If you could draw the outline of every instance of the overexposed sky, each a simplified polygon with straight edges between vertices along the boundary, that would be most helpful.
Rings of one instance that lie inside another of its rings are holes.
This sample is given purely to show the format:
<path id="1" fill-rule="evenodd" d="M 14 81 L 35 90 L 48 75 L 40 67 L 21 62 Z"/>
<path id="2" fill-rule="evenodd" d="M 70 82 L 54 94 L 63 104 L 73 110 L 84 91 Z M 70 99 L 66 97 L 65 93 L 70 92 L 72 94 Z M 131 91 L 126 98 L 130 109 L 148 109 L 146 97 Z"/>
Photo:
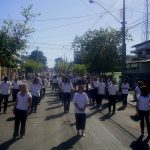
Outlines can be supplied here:
<path id="1" fill-rule="evenodd" d="M 27 44 L 31 47 L 27 50 L 30 54 L 31 51 L 35 50 L 38 45 L 39 48 L 44 54 L 47 58 L 49 67 L 53 67 L 55 58 L 60 57 L 67 57 L 68 62 L 69 61 L 73 60 L 73 50 L 71 49 L 71 45 L 73 40 L 76 35 L 78 36 L 82 35 L 89 29 L 93 30 L 102 27 L 104 28 L 109 27 L 113 27 L 120 30 L 121 24 L 119 23 L 103 9 L 103 8 L 96 4 L 90 4 L 88 0 L 0 0 L 1 3 L 0 8 L 0 25 L 2 25 L 3 19 L 21 19 L 20 10 L 21 12 L 21 7 L 25 7 L 33 3 L 33 12 L 42 14 L 35 20 L 31 22 L 31 26 L 35 27 L 35 33 L 33 33 L 29 39 L 29 43 Z M 133 27 L 137 24 L 143 21 L 144 13 L 144 0 L 126 0 L 126 18 L 127 24 L 126 24 L 128 31 L 133 37 L 133 42 L 127 42 L 127 53 L 129 54 L 131 50 L 131 46 L 143 41 L 142 32 L 142 24 Z M 121 14 L 122 4 L 123 0 L 95 0 L 104 6 L 108 10 L 116 17 L 121 21 Z"/>

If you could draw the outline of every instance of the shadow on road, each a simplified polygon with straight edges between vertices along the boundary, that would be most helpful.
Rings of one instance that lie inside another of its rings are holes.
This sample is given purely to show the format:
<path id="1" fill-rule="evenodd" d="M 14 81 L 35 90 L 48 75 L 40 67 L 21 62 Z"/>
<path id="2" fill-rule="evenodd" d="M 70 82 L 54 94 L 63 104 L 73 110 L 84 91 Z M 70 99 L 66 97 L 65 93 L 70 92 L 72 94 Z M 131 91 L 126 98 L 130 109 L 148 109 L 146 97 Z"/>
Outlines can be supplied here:
<path id="1" fill-rule="evenodd" d="M 79 141 L 81 137 L 79 136 L 73 136 L 73 137 L 66 141 L 61 143 L 57 146 L 50 149 L 51 150 L 66 150 L 73 149 L 73 146 Z"/>
<path id="2" fill-rule="evenodd" d="M 130 117 L 132 120 L 137 122 L 138 120 L 139 122 L 139 116 L 135 114 L 136 115 L 131 115 Z"/>
<path id="3" fill-rule="evenodd" d="M 101 117 L 100 118 L 101 121 L 104 121 L 111 118 L 113 115 L 114 114 L 110 114 L 109 113 L 105 114 Z"/>
<path id="4" fill-rule="evenodd" d="M 130 146 L 132 150 L 149 150 L 149 144 L 148 146 L 149 138 L 148 136 L 143 142 L 143 136 L 140 136 L 137 140 L 132 142 Z"/>
<path id="5" fill-rule="evenodd" d="M 9 139 L 9 140 L 5 142 L 0 145 L 0 150 L 8 150 L 11 145 L 12 145 L 20 139 L 20 138 L 15 139 L 13 138 Z"/>
<path id="6" fill-rule="evenodd" d="M 50 105 L 55 104 L 62 102 L 61 101 L 57 99 L 52 101 L 48 101 L 46 102 Z"/>
<path id="7" fill-rule="evenodd" d="M 56 109 L 61 107 L 63 105 L 57 105 L 59 106 L 54 106 L 46 109 L 46 111 L 53 109 Z"/>
<path id="8" fill-rule="evenodd" d="M 9 117 L 9 119 L 8 117 L 6 121 L 14 121 L 15 119 L 15 117 Z"/>
<path id="9" fill-rule="evenodd" d="M 63 113 L 58 113 L 60 114 L 51 115 L 46 117 L 45 121 L 47 121 L 53 119 L 59 118 L 63 116 L 65 114 Z"/>

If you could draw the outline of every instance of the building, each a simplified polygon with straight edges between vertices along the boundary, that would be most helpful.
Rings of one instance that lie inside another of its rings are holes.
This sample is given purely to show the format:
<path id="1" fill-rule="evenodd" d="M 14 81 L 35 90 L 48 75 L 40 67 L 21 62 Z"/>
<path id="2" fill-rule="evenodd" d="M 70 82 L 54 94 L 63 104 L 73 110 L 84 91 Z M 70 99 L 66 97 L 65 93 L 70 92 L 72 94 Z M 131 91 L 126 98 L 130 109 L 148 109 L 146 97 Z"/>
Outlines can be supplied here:
<path id="1" fill-rule="evenodd" d="M 126 63 L 126 74 L 129 78 L 129 83 L 130 81 L 131 87 L 133 87 L 134 89 L 135 85 L 135 79 L 137 78 L 142 79 L 146 79 L 149 83 L 150 81 L 150 40 L 145 42 L 135 45 L 131 47 L 136 49 L 130 52 L 136 55 L 135 56 L 133 60 Z"/>

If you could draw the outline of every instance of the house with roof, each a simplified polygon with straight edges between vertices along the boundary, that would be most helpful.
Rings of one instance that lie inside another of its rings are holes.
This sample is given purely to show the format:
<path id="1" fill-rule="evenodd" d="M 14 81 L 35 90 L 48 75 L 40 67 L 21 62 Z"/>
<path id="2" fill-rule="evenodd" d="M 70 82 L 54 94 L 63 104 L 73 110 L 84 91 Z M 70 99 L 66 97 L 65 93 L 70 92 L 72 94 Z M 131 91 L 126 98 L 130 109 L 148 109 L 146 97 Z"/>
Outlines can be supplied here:
<path id="1" fill-rule="evenodd" d="M 134 87 L 135 81 L 136 78 L 143 79 L 145 79 L 149 81 L 150 83 L 150 39 L 149 41 L 143 42 L 139 44 L 133 46 L 131 47 L 135 49 L 134 50 L 130 52 L 135 55 L 134 56 L 134 57 L 132 61 L 128 61 L 126 64 L 126 74 L 129 78 L 129 81 L 132 86 L 133 87 Z"/>

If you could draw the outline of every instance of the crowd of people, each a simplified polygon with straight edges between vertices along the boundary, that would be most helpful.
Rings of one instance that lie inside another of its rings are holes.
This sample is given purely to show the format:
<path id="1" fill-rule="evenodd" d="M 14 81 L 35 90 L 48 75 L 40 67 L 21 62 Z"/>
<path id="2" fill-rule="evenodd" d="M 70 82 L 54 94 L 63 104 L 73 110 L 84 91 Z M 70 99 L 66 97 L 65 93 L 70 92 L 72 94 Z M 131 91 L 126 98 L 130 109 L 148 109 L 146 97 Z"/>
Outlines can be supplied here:
<path id="1" fill-rule="evenodd" d="M 13 137 L 16 138 L 20 135 L 23 139 L 25 135 L 25 131 L 27 116 L 32 113 L 37 113 L 37 109 L 38 105 L 45 96 L 46 86 L 50 85 L 51 90 L 55 91 L 59 93 L 59 97 L 62 103 L 64 109 L 64 113 L 69 113 L 71 99 L 73 103 L 75 108 L 75 115 L 77 135 L 80 135 L 80 129 L 82 136 L 85 136 L 86 116 L 86 109 L 89 104 L 95 106 L 95 109 L 101 110 L 103 106 L 103 100 L 106 99 L 108 100 L 108 114 L 113 116 L 116 112 L 116 102 L 120 101 L 122 104 L 121 110 L 125 110 L 127 106 L 127 98 L 130 90 L 132 90 L 129 85 L 127 77 L 123 78 L 120 77 L 118 81 L 111 76 L 102 75 L 98 76 L 94 75 L 86 75 L 82 76 L 80 75 L 53 75 L 47 78 L 43 73 L 40 77 L 37 73 L 31 82 L 28 82 L 20 77 L 16 77 L 13 81 L 9 81 L 7 77 L 4 77 L 4 80 L 1 82 L 0 87 L 1 92 L 0 99 L 0 113 L 2 110 L 2 104 L 3 106 L 3 113 L 5 114 L 7 113 L 8 99 L 12 93 L 12 102 L 14 105 L 14 110 L 13 110 L 15 117 L 14 132 Z M 137 103 L 137 114 L 140 119 L 141 135 L 144 136 L 144 120 L 146 120 L 147 130 L 148 136 L 150 136 L 149 109 L 150 110 L 149 104 L 150 102 L 150 93 L 148 83 L 144 81 L 136 79 L 136 85 L 134 91 L 134 99 Z"/>

